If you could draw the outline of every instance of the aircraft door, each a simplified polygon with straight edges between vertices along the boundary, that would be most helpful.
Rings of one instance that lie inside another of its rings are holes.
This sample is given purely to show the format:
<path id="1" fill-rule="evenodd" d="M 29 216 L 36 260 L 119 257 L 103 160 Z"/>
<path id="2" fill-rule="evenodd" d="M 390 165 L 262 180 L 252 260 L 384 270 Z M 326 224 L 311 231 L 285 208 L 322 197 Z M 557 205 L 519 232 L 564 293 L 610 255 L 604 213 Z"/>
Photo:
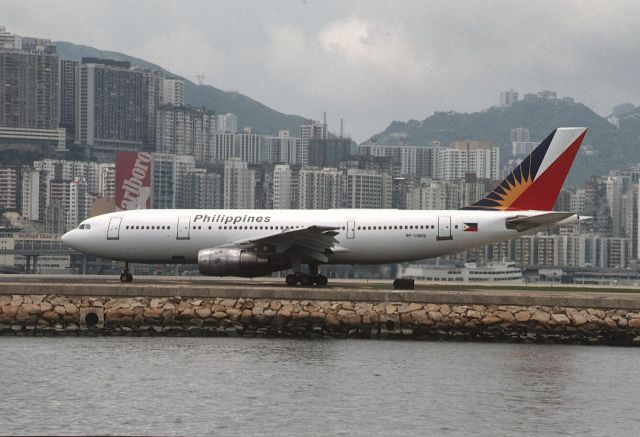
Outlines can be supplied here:
<path id="1" fill-rule="evenodd" d="M 186 240 L 190 239 L 190 217 L 181 217 L 178 219 L 177 234 L 177 240 Z"/>
<path id="2" fill-rule="evenodd" d="M 110 240 L 118 240 L 119 238 L 119 232 L 121 220 L 121 217 L 114 217 L 110 219 L 110 221 L 108 227 L 107 239 Z"/>
<path id="3" fill-rule="evenodd" d="M 355 221 L 351 220 L 350 219 L 347 223 L 347 229 L 346 238 L 349 239 L 354 239 L 355 237 Z"/>
<path id="4" fill-rule="evenodd" d="M 438 218 L 438 232 L 437 239 L 438 241 L 443 240 L 451 240 L 453 239 L 451 231 L 451 216 L 442 216 Z"/>

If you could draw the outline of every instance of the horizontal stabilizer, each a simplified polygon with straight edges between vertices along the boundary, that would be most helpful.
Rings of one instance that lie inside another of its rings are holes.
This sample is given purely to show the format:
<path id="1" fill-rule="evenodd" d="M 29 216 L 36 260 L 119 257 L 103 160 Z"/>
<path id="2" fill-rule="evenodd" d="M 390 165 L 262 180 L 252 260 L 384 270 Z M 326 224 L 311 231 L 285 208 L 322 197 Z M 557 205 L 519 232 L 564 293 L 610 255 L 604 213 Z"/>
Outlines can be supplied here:
<path id="1" fill-rule="evenodd" d="M 580 221 L 580 217 L 576 214 L 571 212 L 552 212 L 534 216 L 517 216 L 506 219 L 506 225 L 507 229 L 513 229 L 522 232 L 532 229 L 544 226 L 557 224 L 566 220 L 568 224 Z M 576 220 L 567 220 L 573 216 L 574 216 Z"/>

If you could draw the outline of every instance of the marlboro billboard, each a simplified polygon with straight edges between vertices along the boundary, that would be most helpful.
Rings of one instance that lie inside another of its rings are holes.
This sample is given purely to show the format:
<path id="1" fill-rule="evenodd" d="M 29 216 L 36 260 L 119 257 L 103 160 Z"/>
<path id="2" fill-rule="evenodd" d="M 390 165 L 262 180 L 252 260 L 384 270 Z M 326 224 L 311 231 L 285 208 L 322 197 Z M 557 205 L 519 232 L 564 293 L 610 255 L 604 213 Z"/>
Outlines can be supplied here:
<path id="1" fill-rule="evenodd" d="M 116 193 L 115 202 L 117 210 L 124 210 L 147 209 L 151 208 L 151 177 L 152 157 L 151 153 L 141 152 L 118 152 L 116 155 Z"/>

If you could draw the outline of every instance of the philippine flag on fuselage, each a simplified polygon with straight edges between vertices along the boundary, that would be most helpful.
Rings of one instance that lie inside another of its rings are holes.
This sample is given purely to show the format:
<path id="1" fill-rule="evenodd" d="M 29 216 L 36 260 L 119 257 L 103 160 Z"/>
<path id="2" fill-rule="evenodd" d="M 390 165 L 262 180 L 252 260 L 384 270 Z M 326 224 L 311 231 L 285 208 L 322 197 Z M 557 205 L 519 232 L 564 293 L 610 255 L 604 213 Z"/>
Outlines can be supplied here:
<path id="1" fill-rule="evenodd" d="M 463 231 L 468 232 L 477 232 L 478 230 L 478 224 L 476 223 L 464 223 L 463 226 Z"/>

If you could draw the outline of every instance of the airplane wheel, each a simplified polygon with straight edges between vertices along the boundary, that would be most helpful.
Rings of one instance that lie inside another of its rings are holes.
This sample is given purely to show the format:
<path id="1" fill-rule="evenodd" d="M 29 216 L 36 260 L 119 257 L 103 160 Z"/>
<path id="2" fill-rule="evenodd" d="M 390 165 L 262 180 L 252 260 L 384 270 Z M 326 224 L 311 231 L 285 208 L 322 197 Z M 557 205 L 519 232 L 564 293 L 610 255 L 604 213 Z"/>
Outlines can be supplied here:
<path id="1" fill-rule="evenodd" d="M 306 274 L 301 276 L 300 281 L 301 285 L 305 286 L 309 286 L 313 285 L 314 281 L 312 276 Z"/>
<path id="2" fill-rule="evenodd" d="M 326 276 L 322 275 L 318 275 L 315 280 L 317 285 L 320 286 L 326 286 L 328 282 L 328 278 Z"/>
<path id="3" fill-rule="evenodd" d="M 298 283 L 298 279 L 296 275 L 294 274 L 288 274 L 285 279 L 285 281 L 286 285 L 290 286 L 294 286 L 295 285 Z"/>
<path id="4" fill-rule="evenodd" d="M 128 273 L 122 273 L 120 276 L 120 278 L 121 282 L 125 283 L 130 281 Z"/>

